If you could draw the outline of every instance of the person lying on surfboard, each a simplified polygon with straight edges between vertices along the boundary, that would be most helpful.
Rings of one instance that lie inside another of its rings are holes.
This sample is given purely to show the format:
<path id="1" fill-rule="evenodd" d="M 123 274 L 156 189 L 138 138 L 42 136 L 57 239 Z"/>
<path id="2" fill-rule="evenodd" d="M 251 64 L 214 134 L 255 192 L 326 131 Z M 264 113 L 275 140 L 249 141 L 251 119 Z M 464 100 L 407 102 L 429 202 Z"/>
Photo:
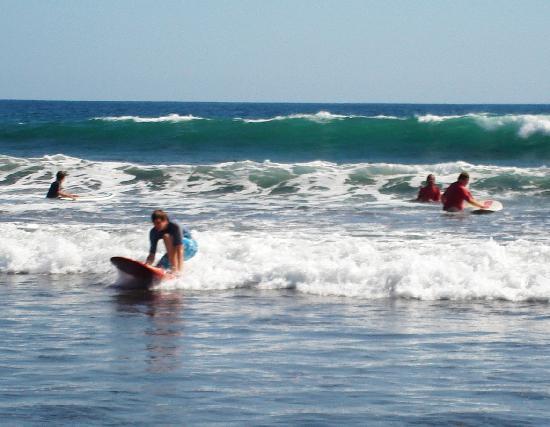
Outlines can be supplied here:
<path id="1" fill-rule="evenodd" d="M 421 202 L 439 202 L 441 198 L 440 188 L 435 184 L 435 177 L 433 174 L 429 174 L 427 177 L 425 186 L 420 188 L 416 201 Z"/>
<path id="2" fill-rule="evenodd" d="M 145 263 L 150 265 L 154 263 L 158 242 L 160 239 L 164 242 L 167 252 L 160 260 L 157 266 L 176 273 L 180 273 L 183 269 L 184 260 L 187 261 L 195 255 L 198 249 L 198 245 L 187 229 L 182 232 L 179 226 L 175 223 L 170 221 L 168 215 L 162 210 L 155 210 L 151 216 L 153 227 L 150 231 L 150 251 Z"/>
<path id="3" fill-rule="evenodd" d="M 464 210 L 464 202 L 466 202 L 481 209 L 486 208 L 486 205 L 475 200 L 467 188 L 469 181 L 469 174 L 466 172 L 462 172 L 459 176 L 457 181 L 449 186 L 441 198 L 443 205 L 443 210 L 450 212 L 459 212 Z"/>
<path id="4" fill-rule="evenodd" d="M 74 199 L 80 196 L 63 191 L 62 185 L 68 173 L 64 171 L 58 171 L 56 175 L 56 180 L 51 184 L 46 197 L 52 199 L 63 197 L 70 198 Z"/>

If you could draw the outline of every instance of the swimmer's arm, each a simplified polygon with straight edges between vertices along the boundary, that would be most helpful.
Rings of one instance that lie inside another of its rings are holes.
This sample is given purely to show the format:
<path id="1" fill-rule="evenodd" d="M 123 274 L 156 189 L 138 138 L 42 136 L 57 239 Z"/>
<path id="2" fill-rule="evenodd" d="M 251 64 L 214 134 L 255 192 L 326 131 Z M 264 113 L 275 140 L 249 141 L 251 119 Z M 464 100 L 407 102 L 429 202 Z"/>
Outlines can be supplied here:
<path id="1" fill-rule="evenodd" d="M 482 203 L 472 198 L 467 201 L 467 202 L 472 205 L 481 209 L 484 209 L 486 206 Z"/>
<path id="2" fill-rule="evenodd" d="M 69 198 L 73 198 L 74 199 L 80 196 L 73 194 L 61 191 L 58 191 L 58 196 Z"/>

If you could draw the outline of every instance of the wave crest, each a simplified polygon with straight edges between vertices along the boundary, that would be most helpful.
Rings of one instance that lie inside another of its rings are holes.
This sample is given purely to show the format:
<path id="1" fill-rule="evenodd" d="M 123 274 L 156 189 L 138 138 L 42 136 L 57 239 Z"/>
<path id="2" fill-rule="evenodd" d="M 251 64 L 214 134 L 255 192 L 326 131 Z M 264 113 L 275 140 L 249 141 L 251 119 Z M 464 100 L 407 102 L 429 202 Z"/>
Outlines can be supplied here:
<path id="1" fill-rule="evenodd" d="M 173 123 L 182 122 L 186 122 L 196 120 L 206 120 L 205 118 L 192 115 L 181 115 L 173 113 L 165 116 L 155 117 L 128 116 L 118 116 L 96 117 L 92 120 L 108 121 L 112 122 L 123 121 L 131 121 L 137 123 L 156 123 L 169 122 Z"/>
<path id="2" fill-rule="evenodd" d="M 242 121 L 246 123 L 263 123 L 275 121 L 289 120 L 302 119 L 317 122 L 323 122 L 333 120 L 337 120 L 361 117 L 365 116 L 347 115 L 337 114 L 331 113 L 327 111 L 320 111 L 314 114 L 304 113 L 299 113 L 282 116 L 277 116 L 269 118 L 238 118 L 234 120 Z"/>
<path id="3" fill-rule="evenodd" d="M 513 126 L 517 128 L 517 135 L 522 138 L 526 139 L 538 133 L 538 134 L 550 136 L 550 115 L 536 115 L 532 114 L 508 115 L 503 115 L 499 116 L 486 113 L 481 113 L 477 114 L 471 113 L 463 115 L 437 115 L 429 114 L 417 116 L 418 123 L 440 123 L 452 120 L 463 119 L 471 120 L 485 130 L 492 131 L 508 126 Z"/>
<path id="4" fill-rule="evenodd" d="M 517 127 L 517 135 L 522 138 L 526 139 L 535 134 L 540 134 L 550 136 L 550 115 L 506 115 L 504 116 L 479 116 L 475 118 L 476 122 L 478 123 L 484 128 L 491 131 L 506 126 L 513 126 Z"/>

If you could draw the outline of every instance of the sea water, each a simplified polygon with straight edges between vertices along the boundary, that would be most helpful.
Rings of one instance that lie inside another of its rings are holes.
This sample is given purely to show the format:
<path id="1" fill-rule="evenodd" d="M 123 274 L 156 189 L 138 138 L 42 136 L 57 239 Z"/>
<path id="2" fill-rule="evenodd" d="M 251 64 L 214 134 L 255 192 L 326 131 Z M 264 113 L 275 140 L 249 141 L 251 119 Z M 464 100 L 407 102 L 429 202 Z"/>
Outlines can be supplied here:
<path id="1" fill-rule="evenodd" d="M 5 306 L 0 317 L 0 416 L 6 423 L 135 424 L 381 424 L 545 425 L 550 414 L 549 325 L 550 274 L 549 221 L 550 195 L 550 106 L 156 103 L 0 101 L 0 293 Z M 149 214 L 154 209 L 164 208 L 175 222 L 189 226 L 200 246 L 199 254 L 186 264 L 183 276 L 145 293 L 127 293 L 116 288 L 117 274 L 108 259 L 115 255 L 144 259 L 148 249 Z M 444 215 L 437 205 L 410 203 L 428 173 L 434 173 L 443 189 L 464 169 L 472 176 L 470 188 L 477 199 L 500 199 L 506 209 L 491 215 Z M 102 201 L 50 201 L 43 198 L 57 170 L 68 170 L 67 190 L 78 194 L 114 195 Z"/>

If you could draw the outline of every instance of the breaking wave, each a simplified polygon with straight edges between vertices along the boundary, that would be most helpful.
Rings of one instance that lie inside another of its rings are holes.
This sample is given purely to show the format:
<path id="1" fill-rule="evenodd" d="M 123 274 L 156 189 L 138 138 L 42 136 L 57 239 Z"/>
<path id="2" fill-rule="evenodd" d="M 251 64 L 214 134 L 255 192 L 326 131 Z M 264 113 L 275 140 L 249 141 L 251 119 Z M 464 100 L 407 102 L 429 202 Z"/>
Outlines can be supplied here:
<path id="1" fill-rule="evenodd" d="M 131 121 L 137 123 L 156 123 L 169 122 L 174 123 L 181 122 L 185 122 L 193 120 L 203 120 L 204 118 L 191 115 L 187 115 L 169 114 L 169 115 L 157 117 L 151 117 L 129 116 L 117 116 L 97 117 L 92 120 L 99 120 L 111 122 L 124 121 Z"/>
<path id="2" fill-rule="evenodd" d="M 335 114 L 327 111 L 320 111 L 314 114 L 299 113 L 265 118 L 222 118 L 172 114 L 155 117 L 135 116 L 109 116 L 77 121 L 47 122 L 8 122 L 0 124 L 0 144 L 5 153 L 16 155 L 20 152 L 33 155 L 41 155 L 59 152 L 79 157 L 94 157 L 104 159 L 145 159 L 149 162 L 188 162 L 240 160 L 308 161 L 317 160 L 341 162 L 393 161 L 408 163 L 453 161 L 488 162 L 498 161 L 512 163 L 546 164 L 550 159 L 550 115 L 522 114 L 495 115 L 489 114 L 397 116 L 385 115 L 368 116 Z"/>
<path id="3" fill-rule="evenodd" d="M 406 245 L 401 241 L 374 241 L 364 238 L 342 235 L 314 237 L 307 233 L 296 233 L 205 231 L 195 233 L 201 248 L 199 254 L 187 264 L 183 278 L 161 285 L 162 288 L 176 288 L 202 290 L 229 289 L 248 287 L 262 289 L 294 289 L 298 292 L 319 295 L 333 295 L 358 298 L 396 298 L 468 300 L 474 299 L 522 301 L 529 300 L 550 301 L 550 248 L 543 243 L 517 241 L 512 244 L 502 244 L 491 240 L 479 241 L 473 246 L 469 240 L 456 240 L 451 244 L 443 240 L 431 239 Z M 3 241 L 0 251 L 0 271 L 11 273 L 54 274 L 99 274 L 109 278 L 107 282 L 116 283 L 116 270 L 106 261 L 114 254 L 141 259 L 146 255 L 147 230 L 118 227 L 116 231 L 82 226 L 59 229 L 31 228 L 14 224 L 0 224 Z"/>

